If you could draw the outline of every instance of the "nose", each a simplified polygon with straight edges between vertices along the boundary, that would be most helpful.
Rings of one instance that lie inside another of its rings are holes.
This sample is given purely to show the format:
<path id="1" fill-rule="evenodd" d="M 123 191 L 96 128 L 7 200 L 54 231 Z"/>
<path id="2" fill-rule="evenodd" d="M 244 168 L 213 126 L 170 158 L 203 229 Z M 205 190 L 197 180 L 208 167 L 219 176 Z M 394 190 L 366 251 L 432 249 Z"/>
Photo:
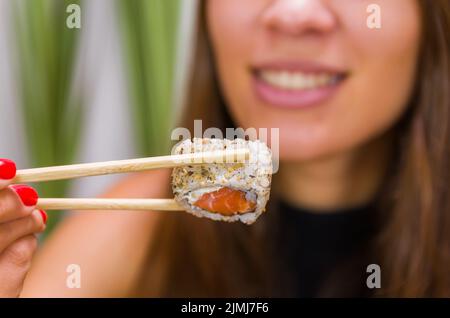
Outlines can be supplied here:
<path id="1" fill-rule="evenodd" d="M 308 33 L 323 33 L 331 31 L 335 27 L 337 22 L 334 14 L 330 8 L 320 0 L 275 0 L 264 10 L 262 18 L 263 24 L 270 29 L 276 31 L 292 36 L 296 36 Z"/>

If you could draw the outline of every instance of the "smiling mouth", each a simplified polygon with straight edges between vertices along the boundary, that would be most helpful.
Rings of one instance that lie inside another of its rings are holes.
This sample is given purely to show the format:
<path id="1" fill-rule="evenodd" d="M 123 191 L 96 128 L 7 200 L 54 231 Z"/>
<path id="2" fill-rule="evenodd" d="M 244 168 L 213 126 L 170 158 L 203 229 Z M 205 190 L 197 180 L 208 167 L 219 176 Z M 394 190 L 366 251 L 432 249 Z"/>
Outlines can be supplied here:
<path id="1" fill-rule="evenodd" d="M 295 65 L 289 64 L 287 65 L 280 65 L 257 68 L 252 70 L 254 90 L 257 98 L 266 104 L 276 107 L 289 108 L 302 108 L 310 106 L 322 104 L 334 96 L 348 76 L 348 73 L 334 70 L 334 69 L 322 67 L 315 64 L 309 64 Z"/>
<path id="2" fill-rule="evenodd" d="M 346 74 L 340 73 L 313 73 L 295 72 L 283 70 L 279 71 L 271 70 L 262 70 L 254 72 L 256 76 L 265 83 L 278 89 L 290 91 L 301 91 L 318 89 L 320 88 L 334 86 L 344 80 Z"/>

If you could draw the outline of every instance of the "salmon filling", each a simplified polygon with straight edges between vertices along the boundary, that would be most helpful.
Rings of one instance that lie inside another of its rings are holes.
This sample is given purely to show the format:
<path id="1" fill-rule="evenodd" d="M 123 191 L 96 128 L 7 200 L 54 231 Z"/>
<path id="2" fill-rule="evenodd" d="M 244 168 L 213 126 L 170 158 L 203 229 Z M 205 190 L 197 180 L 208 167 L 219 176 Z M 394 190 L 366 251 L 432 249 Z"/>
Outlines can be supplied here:
<path id="1" fill-rule="evenodd" d="M 236 213 L 240 214 L 247 213 L 253 211 L 256 207 L 256 202 L 252 200 L 248 200 L 244 191 L 237 190 L 226 187 L 223 187 L 218 190 L 211 192 L 203 194 L 194 204 L 195 206 L 207 211 L 221 214 L 226 216 L 230 216 L 236 214 Z"/>

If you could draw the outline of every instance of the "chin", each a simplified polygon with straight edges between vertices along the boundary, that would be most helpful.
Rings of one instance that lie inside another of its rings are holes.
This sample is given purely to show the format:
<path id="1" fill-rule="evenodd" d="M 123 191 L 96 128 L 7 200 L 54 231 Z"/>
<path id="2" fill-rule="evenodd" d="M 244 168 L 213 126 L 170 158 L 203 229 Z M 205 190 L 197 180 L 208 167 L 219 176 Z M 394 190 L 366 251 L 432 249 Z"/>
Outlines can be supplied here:
<path id="1" fill-rule="evenodd" d="M 303 145 L 298 142 L 285 142 L 281 141 L 280 144 L 280 152 L 279 150 L 280 161 L 292 161 L 305 162 L 319 159 L 319 158 L 327 156 L 331 154 L 331 151 L 327 151 L 318 145 Z"/>

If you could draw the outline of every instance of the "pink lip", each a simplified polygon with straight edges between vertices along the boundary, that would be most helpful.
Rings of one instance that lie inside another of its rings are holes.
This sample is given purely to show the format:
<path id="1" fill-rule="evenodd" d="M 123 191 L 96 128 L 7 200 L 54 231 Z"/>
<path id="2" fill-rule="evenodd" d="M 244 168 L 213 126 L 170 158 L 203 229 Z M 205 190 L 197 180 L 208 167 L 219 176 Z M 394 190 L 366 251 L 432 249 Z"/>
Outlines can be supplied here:
<path id="1" fill-rule="evenodd" d="M 331 98 L 337 92 L 345 78 L 347 72 L 331 67 L 322 65 L 317 63 L 305 62 L 274 62 L 260 65 L 254 69 L 253 80 L 254 91 L 257 97 L 265 103 L 276 107 L 293 109 L 310 107 L 322 104 Z M 306 73 L 333 73 L 338 75 L 342 75 L 342 80 L 333 85 L 313 89 L 297 90 L 287 90 L 272 86 L 260 78 L 258 71 L 262 69 L 269 70 L 277 70 L 296 71 Z"/>

